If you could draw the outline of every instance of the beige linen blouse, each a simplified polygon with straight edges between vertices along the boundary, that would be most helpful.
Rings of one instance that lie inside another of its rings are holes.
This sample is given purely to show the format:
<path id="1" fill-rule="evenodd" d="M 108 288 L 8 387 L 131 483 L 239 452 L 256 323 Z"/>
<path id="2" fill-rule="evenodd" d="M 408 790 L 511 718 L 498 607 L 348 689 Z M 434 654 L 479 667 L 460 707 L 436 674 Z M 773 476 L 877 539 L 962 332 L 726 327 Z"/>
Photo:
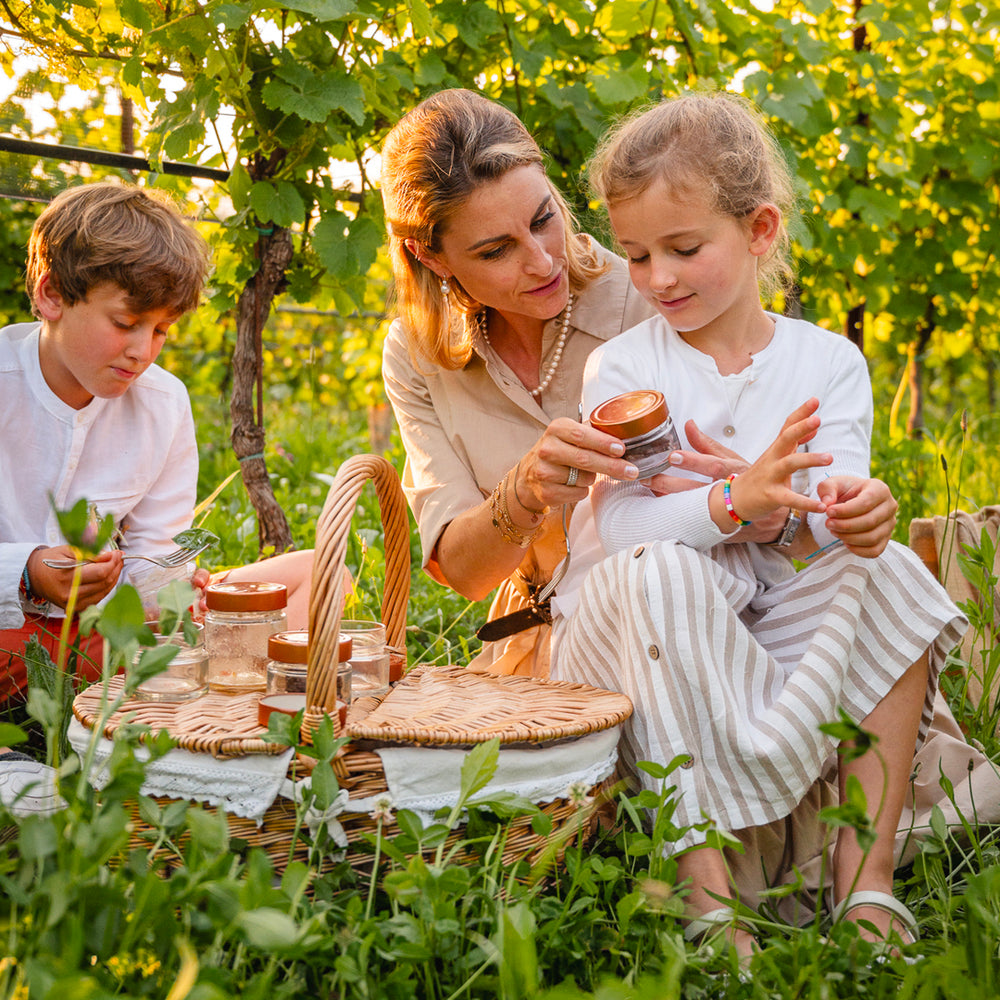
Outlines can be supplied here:
<path id="1" fill-rule="evenodd" d="M 505 474 L 531 449 L 554 418 L 578 419 L 584 369 L 587 357 L 597 346 L 652 315 L 652 309 L 631 286 L 625 261 L 592 242 L 599 259 L 608 264 L 608 270 L 575 296 L 569 335 L 556 373 L 539 404 L 500 357 L 479 336 L 474 340 L 472 357 L 462 369 L 449 372 L 423 360 L 416 367 L 410 357 L 401 322 L 392 323 L 383 348 L 383 376 L 407 455 L 402 484 L 418 525 L 425 567 L 450 520 L 486 499 Z M 490 610 L 490 620 L 524 606 L 528 584 L 543 585 L 565 553 L 560 508 L 551 512 L 538 539 L 527 549 L 519 569 L 500 586 Z M 548 676 L 549 628 L 541 625 L 495 643 L 487 643 L 472 665 L 498 672 Z M 547 322 L 543 334 L 543 369 L 560 333 L 559 317 Z"/>

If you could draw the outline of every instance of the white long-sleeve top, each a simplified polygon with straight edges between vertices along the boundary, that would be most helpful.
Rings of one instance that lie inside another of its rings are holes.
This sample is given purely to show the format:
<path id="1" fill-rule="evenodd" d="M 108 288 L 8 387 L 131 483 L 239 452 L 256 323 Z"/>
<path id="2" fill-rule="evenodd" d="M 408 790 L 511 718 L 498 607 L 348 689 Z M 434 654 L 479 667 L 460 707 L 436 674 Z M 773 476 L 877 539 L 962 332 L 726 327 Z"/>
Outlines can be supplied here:
<path id="1" fill-rule="evenodd" d="M 693 418 L 701 430 L 753 463 L 774 440 L 789 414 L 812 396 L 819 399 L 821 424 L 809 450 L 833 454 L 833 465 L 809 470 L 809 493 L 820 479 L 840 473 L 868 477 L 874 405 L 867 365 L 861 352 L 846 338 L 804 321 L 773 315 L 775 336 L 741 373 L 722 377 L 713 358 L 689 345 L 658 315 L 592 352 L 584 376 L 583 412 L 586 417 L 604 400 L 633 389 L 657 389 L 663 392 L 683 449 L 690 449 L 683 425 Z M 590 498 L 576 508 L 570 530 L 571 554 L 569 571 L 560 585 L 553 609 L 566 616 L 576 607 L 576 592 L 590 568 L 607 554 L 656 539 L 678 539 L 692 547 L 705 551 L 725 538 L 710 516 L 708 502 L 709 483 L 699 489 L 659 497 L 640 483 L 597 484 Z M 823 515 L 810 515 L 809 524 L 819 546 L 831 540 Z"/>
<path id="2" fill-rule="evenodd" d="M 100 517 L 110 513 L 124 533 L 123 550 L 152 556 L 174 550 L 173 536 L 190 526 L 196 494 L 198 462 L 193 420 L 187 390 L 179 380 L 155 364 L 150 366 L 122 396 L 114 399 L 95 398 L 79 411 L 62 402 L 47 386 L 38 361 L 39 323 L 0 328 L 0 628 L 18 628 L 25 622 L 17 588 L 28 556 L 36 547 L 64 544 L 50 500 L 60 509 L 70 508 L 81 497 L 96 505 Z M 144 594 L 165 582 L 162 569 L 136 559 L 126 563 L 120 581 L 132 583 Z M 51 607 L 48 613 L 58 616 L 62 611 Z"/>

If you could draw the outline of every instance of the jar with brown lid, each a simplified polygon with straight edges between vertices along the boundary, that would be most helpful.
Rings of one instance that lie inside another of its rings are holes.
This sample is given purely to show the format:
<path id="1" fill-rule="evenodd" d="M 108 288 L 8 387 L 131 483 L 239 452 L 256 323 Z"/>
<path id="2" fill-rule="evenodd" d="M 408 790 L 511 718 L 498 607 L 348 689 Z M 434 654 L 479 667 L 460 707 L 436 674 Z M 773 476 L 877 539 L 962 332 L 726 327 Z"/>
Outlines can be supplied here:
<path id="1" fill-rule="evenodd" d="M 261 582 L 225 582 L 210 585 L 206 590 L 205 643 L 209 656 L 209 688 L 220 693 L 239 694 L 266 689 L 269 636 L 287 629 L 287 589 L 283 584 Z"/>
<path id="2" fill-rule="evenodd" d="M 589 418 L 592 427 L 622 439 L 626 449 L 623 458 L 635 465 L 639 472 L 638 479 L 645 479 L 670 469 L 669 455 L 682 447 L 662 393 L 654 390 L 637 390 L 618 395 L 596 407 Z"/>

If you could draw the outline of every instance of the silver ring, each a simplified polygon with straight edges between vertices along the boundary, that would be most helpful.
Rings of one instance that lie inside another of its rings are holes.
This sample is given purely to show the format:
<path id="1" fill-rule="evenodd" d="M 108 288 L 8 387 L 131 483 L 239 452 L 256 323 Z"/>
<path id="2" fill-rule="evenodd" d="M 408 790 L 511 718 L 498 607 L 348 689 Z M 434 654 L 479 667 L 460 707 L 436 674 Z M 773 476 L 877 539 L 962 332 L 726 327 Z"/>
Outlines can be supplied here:
<path id="1" fill-rule="evenodd" d="M 566 483 L 566 487 L 574 487 L 578 481 L 580 470 L 575 467 L 569 467 L 569 472 Z"/>

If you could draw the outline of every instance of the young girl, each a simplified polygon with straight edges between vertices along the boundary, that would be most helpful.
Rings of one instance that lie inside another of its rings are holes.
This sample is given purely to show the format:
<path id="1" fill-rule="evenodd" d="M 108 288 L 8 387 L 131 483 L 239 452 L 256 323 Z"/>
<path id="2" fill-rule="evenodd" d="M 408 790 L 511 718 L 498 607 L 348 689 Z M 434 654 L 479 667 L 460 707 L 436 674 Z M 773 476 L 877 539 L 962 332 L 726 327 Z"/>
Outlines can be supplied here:
<path id="1" fill-rule="evenodd" d="M 604 141 L 592 165 L 593 182 L 628 258 L 633 283 L 659 314 L 593 352 L 584 373 L 583 412 L 628 389 L 662 390 L 686 449 L 711 436 L 749 461 L 721 463 L 740 472 L 711 483 L 682 472 L 644 483 L 599 479 L 591 494 L 593 522 L 582 504 L 574 514 L 572 558 L 556 609 L 554 676 L 626 691 L 636 708 L 623 748 L 624 761 L 689 759 L 672 777 L 680 800 L 674 822 L 694 825 L 709 817 L 727 831 L 747 830 L 790 816 L 832 759 L 842 798 L 852 775 L 862 786 L 878 837 L 867 856 L 851 828 L 837 831 L 832 882 L 838 916 L 912 938 L 912 916 L 892 896 L 894 834 L 908 788 L 915 748 L 927 733 L 940 666 L 966 624 L 960 614 L 910 550 L 889 541 L 896 507 L 885 484 L 867 477 L 873 400 L 864 358 L 850 342 L 828 330 L 764 311 L 760 299 L 784 273 L 791 185 L 781 153 L 759 120 L 743 103 L 723 95 L 693 95 L 666 102 L 627 120 Z M 722 853 L 703 845 L 705 834 L 692 830 L 681 843 L 680 874 L 690 880 L 691 934 L 725 923 L 738 950 L 749 951 L 751 939 L 712 895 L 733 895 Z M 837 719 L 840 707 L 878 739 L 876 751 L 836 763 L 836 741 L 818 728 Z M 790 488 L 795 472 L 809 487 Z M 808 563 L 796 574 L 790 555 Z"/>

